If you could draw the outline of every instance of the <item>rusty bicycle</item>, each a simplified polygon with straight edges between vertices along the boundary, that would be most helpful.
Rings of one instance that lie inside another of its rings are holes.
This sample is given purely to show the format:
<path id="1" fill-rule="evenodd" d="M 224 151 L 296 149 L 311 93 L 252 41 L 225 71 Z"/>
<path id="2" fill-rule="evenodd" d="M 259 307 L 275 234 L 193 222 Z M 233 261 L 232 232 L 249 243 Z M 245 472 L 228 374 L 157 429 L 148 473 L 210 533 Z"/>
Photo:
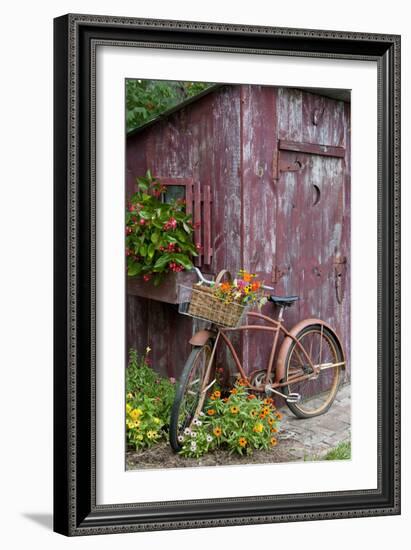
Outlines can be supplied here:
<path id="1" fill-rule="evenodd" d="M 206 328 L 198 331 L 190 340 L 192 350 L 186 362 L 178 384 L 170 418 L 169 439 L 172 448 L 178 452 L 181 448 L 181 437 L 185 429 L 190 427 L 194 420 L 201 412 L 205 401 L 216 381 L 215 366 L 216 352 L 220 343 L 227 347 L 239 376 L 244 380 L 249 391 L 266 396 L 274 395 L 283 398 L 294 415 L 301 418 L 310 418 L 327 412 L 335 399 L 346 364 L 344 352 L 339 338 L 332 327 L 321 319 L 311 318 L 302 320 L 289 330 L 284 327 L 283 320 L 284 310 L 299 300 L 299 296 L 277 296 L 271 293 L 267 295 L 268 300 L 279 308 L 278 317 L 274 319 L 258 311 L 246 310 L 244 314 L 245 321 L 233 327 L 212 323 Z M 234 332 L 247 332 L 250 339 L 252 332 L 261 331 L 273 338 L 267 365 L 252 372 L 247 376 L 238 354 L 228 335 Z M 209 286 L 215 282 L 205 278 L 198 268 L 194 268 L 201 282 Z M 189 301 L 189 296 L 182 306 L 181 313 L 191 315 L 185 307 Z M 264 290 L 270 292 L 275 289 L 264 285 Z M 276 354 L 281 333 L 283 340 Z"/>

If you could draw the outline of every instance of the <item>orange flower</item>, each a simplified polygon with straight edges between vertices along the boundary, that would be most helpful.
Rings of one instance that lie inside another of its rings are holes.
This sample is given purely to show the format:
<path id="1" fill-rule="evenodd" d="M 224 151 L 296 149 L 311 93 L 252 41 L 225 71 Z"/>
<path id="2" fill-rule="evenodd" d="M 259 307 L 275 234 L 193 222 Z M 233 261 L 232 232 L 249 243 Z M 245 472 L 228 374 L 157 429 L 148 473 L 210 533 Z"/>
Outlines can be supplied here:
<path id="1" fill-rule="evenodd" d="M 240 409 L 236 406 L 232 406 L 230 409 L 230 412 L 233 414 L 238 414 L 239 410 Z"/>
<path id="2" fill-rule="evenodd" d="M 216 437 L 220 437 L 222 433 L 222 431 L 220 427 L 215 427 L 213 430 L 213 432 Z"/>
<path id="3" fill-rule="evenodd" d="M 268 416 L 267 421 L 270 426 L 273 425 L 274 421 L 274 419 L 270 417 L 269 418 Z"/>
<path id="4" fill-rule="evenodd" d="M 226 397 L 221 400 L 225 403 L 227 402 L 229 398 Z"/>
<path id="5" fill-rule="evenodd" d="M 246 379 L 242 378 L 240 378 L 237 383 L 238 383 L 239 386 L 244 386 L 248 385 L 248 381 Z"/>
<path id="6" fill-rule="evenodd" d="M 210 399 L 213 400 L 213 401 L 217 399 L 214 394 L 212 395 L 211 395 Z"/>
<path id="7" fill-rule="evenodd" d="M 282 414 L 278 412 L 277 411 L 276 416 L 280 421 L 283 417 Z"/>
<path id="8" fill-rule="evenodd" d="M 246 282 L 250 282 L 252 278 L 252 275 L 246 272 L 244 272 L 243 276 L 243 280 Z"/>
<path id="9" fill-rule="evenodd" d="M 271 428 L 271 430 L 272 433 L 277 433 L 278 431 L 279 430 L 275 427 Z"/>
<path id="10" fill-rule="evenodd" d="M 239 438 L 239 443 L 241 447 L 245 447 L 247 443 L 247 442 L 246 438 L 242 437 Z"/>
<path id="11" fill-rule="evenodd" d="M 229 282 L 225 282 L 221 284 L 221 290 L 225 292 L 229 291 L 231 288 L 231 283 Z"/>
<path id="12" fill-rule="evenodd" d="M 247 397 L 248 400 L 251 400 L 256 398 L 257 397 L 253 394 L 249 394 Z"/>
<path id="13" fill-rule="evenodd" d="M 270 408 L 266 406 L 267 407 L 263 407 L 262 412 L 263 413 L 265 414 L 263 415 L 268 415 L 270 412 Z"/>
<path id="14" fill-rule="evenodd" d="M 207 412 L 207 414 L 210 416 L 212 416 L 217 412 L 213 409 L 209 409 Z"/>
<path id="15" fill-rule="evenodd" d="M 213 395 L 215 399 L 217 399 L 221 397 L 221 392 L 219 390 L 215 390 L 217 391 L 214 391 Z"/>
<path id="16" fill-rule="evenodd" d="M 256 281 L 251 284 L 251 289 L 252 291 L 256 291 L 260 288 L 261 284 L 259 281 Z"/>
<path id="17" fill-rule="evenodd" d="M 232 388 L 230 391 L 230 393 L 234 395 L 238 393 L 238 390 L 236 388 Z"/>
<path id="18" fill-rule="evenodd" d="M 263 412 L 262 411 L 259 415 L 259 418 L 264 419 L 266 416 L 267 415 Z"/>
<path id="19" fill-rule="evenodd" d="M 268 398 L 264 399 L 264 404 L 267 405 L 272 405 L 273 401 L 273 399 L 271 398 Z"/>
<path id="20" fill-rule="evenodd" d="M 273 446 L 277 445 L 277 439 L 275 437 L 271 437 L 271 445 Z"/>

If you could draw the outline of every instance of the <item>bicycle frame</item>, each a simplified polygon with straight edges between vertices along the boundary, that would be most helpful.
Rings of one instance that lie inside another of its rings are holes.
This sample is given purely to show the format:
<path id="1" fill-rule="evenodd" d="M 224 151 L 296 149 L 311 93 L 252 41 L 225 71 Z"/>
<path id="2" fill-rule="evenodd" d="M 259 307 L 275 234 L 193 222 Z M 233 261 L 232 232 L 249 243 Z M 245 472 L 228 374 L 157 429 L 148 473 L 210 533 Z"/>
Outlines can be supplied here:
<path id="1" fill-rule="evenodd" d="M 273 341 L 267 366 L 265 385 L 257 387 L 249 383 L 246 386 L 253 391 L 264 392 L 266 383 L 270 385 L 273 390 L 300 382 L 318 374 L 322 368 L 329 368 L 340 366 L 345 367 L 345 360 L 341 362 L 333 364 L 328 367 L 324 367 L 322 364 L 314 365 L 309 355 L 295 335 L 300 331 L 300 325 L 318 323 L 329 328 L 327 324 L 320 320 L 315 319 L 311 319 L 301 322 L 289 331 L 283 326 L 283 312 L 284 308 L 280 308 L 278 319 L 274 319 L 260 313 L 254 312 L 247 313 L 247 320 L 246 324 L 239 327 L 230 328 L 228 327 L 215 327 L 213 332 L 217 334 L 216 340 L 206 373 L 205 380 L 208 380 L 209 370 L 213 360 L 219 339 L 221 338 L 227 346 L 232 356 L 238 371 L 243 379 L 249 381 L 237 353 L 227 334 L 234 332 L 257 331 L 271 332 L 273 336 Z M 285 338 L 280 350 L 280 354 L 287 341 L 287 349 L 292 342 L 295 342 L 298 348 L 307 361 L 307 364 L 311 367 L 312 372 L 303 375 L 299 375 L 283 380 L 283 369 L 279 368 L 274 368 L 274 362 L 280 333 L 283 333 Z M 265 321 L 268 325 L 249 324 L 248 317 L 259 319 Z M 274 369 L 276 375 L 274 383 L 270 383 L 270 376 Z M 208 387 L 202 390 L 204 391 L 208 390 Z"/>

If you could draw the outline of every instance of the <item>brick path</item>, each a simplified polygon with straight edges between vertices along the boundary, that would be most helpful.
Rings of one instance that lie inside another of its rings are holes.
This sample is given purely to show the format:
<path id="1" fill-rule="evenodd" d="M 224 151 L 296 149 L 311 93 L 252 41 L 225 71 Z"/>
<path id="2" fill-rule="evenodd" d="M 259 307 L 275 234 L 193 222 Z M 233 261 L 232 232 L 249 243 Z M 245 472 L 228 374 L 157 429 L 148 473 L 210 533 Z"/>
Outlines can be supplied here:
<path id="1" fill-rule="evenodd" d="M 341 442 L 350 440 L 351 412 L 350 384 L 346 384 L 341 386 L 335 400 L 327 413 L 310 419 L 297 419 L 286 406 L 280 410 L 283 414 L 282 427 L 279 437 L 286 446 L 290 461 L 320 457 Z"/>

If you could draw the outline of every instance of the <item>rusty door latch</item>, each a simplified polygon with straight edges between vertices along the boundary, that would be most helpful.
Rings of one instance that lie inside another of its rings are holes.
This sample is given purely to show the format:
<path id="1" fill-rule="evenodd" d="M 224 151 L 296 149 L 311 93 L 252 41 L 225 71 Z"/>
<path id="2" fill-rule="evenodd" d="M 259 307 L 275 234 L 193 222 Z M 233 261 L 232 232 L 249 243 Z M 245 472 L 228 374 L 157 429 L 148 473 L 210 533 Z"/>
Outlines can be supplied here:
<path id="1" fill-rule="evenodd" d="M 347 257 L 339 255 L 335 257 L 334 264 L 334 269 L 335 285 L 337 302 L 340 304 L 343 302 L 345 293 L 347 261 Z"/>

